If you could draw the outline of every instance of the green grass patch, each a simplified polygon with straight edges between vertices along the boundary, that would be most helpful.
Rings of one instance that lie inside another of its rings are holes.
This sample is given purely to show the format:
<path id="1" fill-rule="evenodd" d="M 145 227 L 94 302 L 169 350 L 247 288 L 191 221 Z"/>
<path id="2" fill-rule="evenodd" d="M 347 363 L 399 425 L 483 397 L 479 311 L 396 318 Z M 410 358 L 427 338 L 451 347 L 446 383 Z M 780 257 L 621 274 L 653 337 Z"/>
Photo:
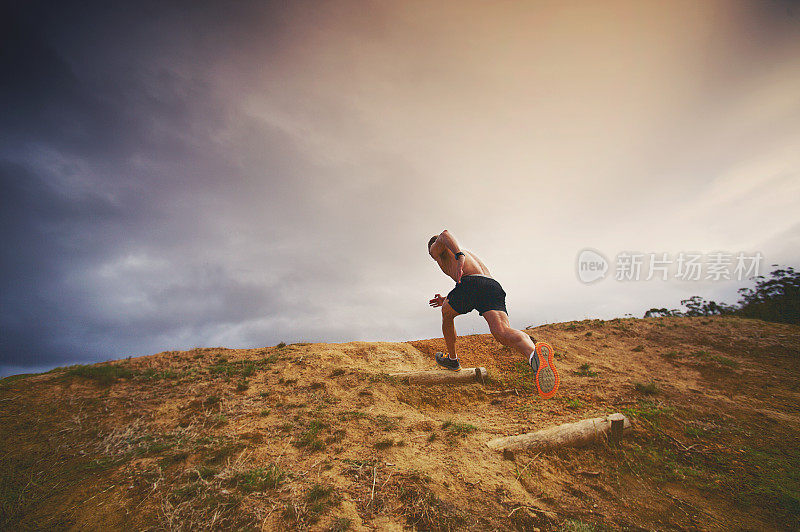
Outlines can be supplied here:
<path id="1" fill-rule="evenodd" d="M 171 499 L 185 500 L 195 498 L 202 492 L 204 485 L 198 481 L 192 481 L 173 490 L 171 494 Z"/>
<path id="2" fill-rule="evenodd" d="M 530 392 L 536 391 L 535 377 L 535 373 L 528 363 L 520 361 L 516 361 L 510 371 L 506 371 L 499 380 L 500 387 L 515 388 Z"/>
<path id="3" fill-rule="evenodd" d="M 599 532 L 605 529 L 601 528 L 594 524 L 585 522 L 578 519 L 567 519 L 561 524 L 557 530 L 559 532 Z"/>
<path id="4" fill-rule="evenodd" d="M 217 360 L 215 364 L 208 367 L 208 373 L 213 376 L 222 376 L 228 378 L 239 376 L 243 379 L 254 374 L 256 370 L 256 364 L 254 361 L 244 360 L 230 362 L 223 358 Z M 263 366 L 263 360 L 261 364 Z"/>
<path id="5" fill-rule="evenodd" d="M 657 422 L 661 418 L 669 416 L 673 410 L 672 408 L 664 405 L 653 400 L 645 399 L 640 399 L 637 405 L 622 408 L 622 413 L 628 416 L 647 420 L 651 422 Z"/>
<path id="6" fill-rule="evenodd" d="M 326 498 L 332 494 L 334 489 L 332 486 L 326 486 L 318 484 L 314 484 L 306 495 L 306 500 L 312 503 L 322 499 Z"/>
<path id="7" fill-rule="evenodd" d="M 305 497 L 308 504 L 308 510 L 311 518 L 310 521 L 316 521 L 321 514 L 330 506 L 334 504 L 334 500 L 331 500 L 331 496 L 334 492 L 333 487 L 318 484 L 314 484 Z"/>
<path id="8" fill-rule="evenodd" d="M 190 477 L 196 477 L 197 480 L 202 480 L 209 481 L 217 475 L 218 471 L 217 469 L 212 467 L 206 466 L 200 466 L 193 470 L 189 472 Z"/>
<path id="9" fill-rule="evenodd" d="M 352 524 L 352 520 L 349 518 L 345 518 L 339 517 L 334 520 L 328 530 L 331 532 L 345 532 L 351 528 Z"/>
<path id="10" fill-rule="evenodd" d="M 274 353 L 269 356 L 261 360 L 261 364 L 264 365 L 270 365 L 276 362 L 280 357 L 279 353 Z"/>
<path id="11" fill-rule="evenodd" d="M 800 453 L 797 449 L 777 448 L 771 444 L 758 448 L 749 446 L 728 448 L 718 446 L 700 453 L 686 452 L 676 446 L 674 441 L 658 431 L 646 441 L 630 443 L 628 466 L 642 475 L 659 482 L 680 482 L 705 491 L 714 491 L 725 494 L 744 507 L 760 507 L 784 519 L 786 523 L 796 523 L 800 510 Z M 706 436 L 717 428 L 706 429 L 701 426 L 683 425 L 684 434 L 695 439 Z"/>
<path id="12" fill-rule="evenodd" d="M 342 429 L 336 429 L 325 441 L 326 444 L 330 444 L 337 443 L 342 441 L 346 435 L 346 430 Z"/>
<path id="13" fill-rule="evenodd" d="M 206 455 L 205 464 L 221 464 L 228 458 L 236 453 L 241 451 L 245 446 L 240 442 L 227 441 L 223 439 L 219 439 L 217 440 L 212 440 L 212 444 L 204 450 L 204 454 Z"/>
<path id="14" fill-rule="evenodd" d="M 580 365 L 578 370 L 574 372 L 577 375 L 582 376 L 593 377 L 598 375 L 597 371 L 591 369 L 591 365 L 588 363 L 584 363 Z"/>
<path id="15" fill-rule="evenodd" d="M 0 389 L 8 386 L 14 382 L 25 379 L 25 378 L 36 375 L 40 375 L 43 373 L 25 373 L 21 374 L 18 374 L 5 377 L 0 380 Z"/>
<path id="16" fill-rule="evenodd" d="M 693 424 L 687 424 L 683 426 L 683 431 L 684 435 L 690 438 L 695 439 L 703 439 L 713 437 L 719 430 L 715 427 L 707 427 L 699 425 Z"/>
<path id="17" fill-rule="evenodd" d="M 394 441 L 389 438 L 378 441 L 372 446 L 376 449 L 381 450 L 394 446 Z"/>
<path id="18" fill-rule="evenodd" d="M 732 368 L 737 368 L 741 365 L 739 362 L 730 358 L 720 355 L 710 355 L 710 359 L 724 366 Z"/>
<path id="19" fill-rule="evenodd" d="M 213 427 L 223 426 L 228 423 L 227 417 L 223 414 L 219 413 L 210 417 L 208 420 L 209 425 Z"/>
<path id="20" fill-rule="evenodd" d="M 189 453 L 185 451 L 180 451 L 169 454 L 158 461 L 158 462 L 161 467 L 167 467 L 173 464 L 181 462 L 187 459 L 189 455 Z"/>
<path id="21" fill-rule="evenodd" d="M 529 404 L 521 404 L 517 406 L 516 405 L 515 410 L 517 414 L 523 417 L 527 417 L 531 415 L 533 411 L 533 407 Z"/>
<path id="22" fill-rule="evenodd" d="M 112 457 L 104 456 L 81 464 L 75 469 L 78 471 L 100 471 L 105 470 L 122 463 L 121 459 L 117 457 Z"/>
<path id="23" fill-rule="evenodd" d="M 378 414 L 372 418 L 375 423 L 384 431 L 394 430 L 398 428 L 399 422 L 398 418 L 393 418 L 388 416 L 384 414 Z"/>
<path id="24" fill-rule="evenodd" d="M 328 426 L 319 420 L 312 420 L 306 430 L 299 436 L 295 442 L 295 446 L 313 451 L 318 451 L 325 448 L 325 444 L 319 437 L 320 432 Z"/>
<path id="25" fill-rule="evenodd" d="M 130 379 L 138 373 L 124 364 L 95 364 L 93 365 L 75 365 L 67 367 L 64 375 L 68 377 L 78 377 L 93 380 L 102 385 L 108 385 L 112 384 L 120 379 Z"/>
<path id="26" fill-rule="evenodd" d="M 469 434 L 478 430 L 477 427 L 471 424 L 457 421 L 451 419 L 443 422 L 441 427 L 447 434 L 453 438 L 458 437 L 465 437 Z"/>
<path id="27" fill-rule="evenodd" d="M 800 453 L 796 448 L 789 452 L 771 447 L 759 448 L 746 446 L 742 449 L 740 454 L 737 458 L 745 464 L 745 473 L 738 491 L 737 498 L 741 503 L 755 505 L 767 508 L 773 508 L 788 516 L 800 516 Z"/>
<path id="28" fill-rule="evenodd" d="M 286 479 L 286 473 L 273 463 L 269 465 L 237 473 L 232 479 L 236 486 L 241 490 L 248 493 L 253 492 L 258 492 L 277 488 Z"/>
<path id="29" fill-rule="evenodd" d="M 168 369 L 159 371 L 154 368 L 148 368 L 138 374 L 138 378 L 148 381 L 156 381 L 168 379 L 174 379 L 178 378 L 178 374 L 174 370 Z"/>
<path id="30" fill-rule="evenodd" d="M 349 421 L 355 419 L 362 419 L 367 417 L 367 414 L 359 411 L 349 410 L 338 413 L 338 417 L 340 421 Z"/>
<path id="31" fill-rule="evenodd" d="M 658 393 L 658 388 L 656 384 L 652 382 L 646 384 L 639 382 L 634 383 L 635 390 L 645 395 L 654 395 Z"/>
<path id="32" fill-rule="evenodd" d="M 583 404 L 579 398 L 575 398 L 566 401 L 565 406 L 570 409 L 577 409 L 582 408 Z"/>
<path id="33" fill-rule="evenodd" d="M 136 448 L 136 452 L 143 455 L 150 454 L 158 454 L 168 450 L 172 448 L 171 444 L 165 441 L 162 441 L 144 441 Z"/>

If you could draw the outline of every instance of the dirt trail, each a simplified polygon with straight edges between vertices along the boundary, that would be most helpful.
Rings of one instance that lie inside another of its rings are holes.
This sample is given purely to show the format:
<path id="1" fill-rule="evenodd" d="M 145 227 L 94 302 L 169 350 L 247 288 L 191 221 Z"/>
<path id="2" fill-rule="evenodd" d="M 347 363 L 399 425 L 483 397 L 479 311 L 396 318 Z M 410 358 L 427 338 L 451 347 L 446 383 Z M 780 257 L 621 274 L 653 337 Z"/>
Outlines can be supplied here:
<path id="1" fill-rule="evenodd" d="M 211 348 L 161 354 L 0 380 L 0 529 L 199 529 L 422 530 L 599 530 L 605 529 L 714 530 L 780 530 L 800 527 L 800 399 L 796 384 L 800 369 L 800 327 L 729 318 L 661 318 L 571 322 L 540 327 L 527 332 L 554 345 L 562 383 L 558 396 L 545 402 L 534 395 L 532 373 L 522 359 L 485 334 L 459 338 L 457 347 L 464 366 L 485 366 L 491 375 L 488 384 L 425 387 L 403 384 L 387 376 L 390 372 L 434 368 L 432 353 L 445 347 L 441 339 L 396 343 L 297 344 L 250 350 Z M 621 410 L 633 420 L 634 430 L 619 449 L 602 446 L 542 453 L 517 453 L 511 461 L 484 444 L 496 436 L 520 433 Z"/>

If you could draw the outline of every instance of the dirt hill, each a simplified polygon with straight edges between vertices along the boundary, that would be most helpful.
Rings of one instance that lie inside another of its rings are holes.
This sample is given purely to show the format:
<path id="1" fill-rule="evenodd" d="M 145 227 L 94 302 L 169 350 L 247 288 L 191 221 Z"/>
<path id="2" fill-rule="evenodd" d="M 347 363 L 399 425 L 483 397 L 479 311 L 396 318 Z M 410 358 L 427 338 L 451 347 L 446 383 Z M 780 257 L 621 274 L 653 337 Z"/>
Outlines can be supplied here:
<path id="1" fill-rule="evenodd" d="M 0 382 L 0 529 L 161 530 L 239 529 L 392 530 L 415 527 L 421 530 L 695 530 L 778 530 L 800 528 L 800 327 L 729 318 L 660 318 L 583 321 L 542 326 L 527 332 L 555 346 L 562 385 L 554 400 L 540 400 L 533 392 L 532 373 L 522 360 L 486 334 L 459 338 L 462 366 L 486 366 L 491 377 L 487 385 L 421 387 L 397 382 L 388 372 L 434 368 L 432 354 L 444 347 L 441 339 L 394 343 L 297 344 L 250 350 L 206 348 L 54 370 L 45 374 L 14 376 Z M 541 453 L 517 453 L 511 460 L 484 445 L 496 436 L 515 434 L 618 411 L 628 415 L 635 426 L 620 448 L 606 445 Z"/>

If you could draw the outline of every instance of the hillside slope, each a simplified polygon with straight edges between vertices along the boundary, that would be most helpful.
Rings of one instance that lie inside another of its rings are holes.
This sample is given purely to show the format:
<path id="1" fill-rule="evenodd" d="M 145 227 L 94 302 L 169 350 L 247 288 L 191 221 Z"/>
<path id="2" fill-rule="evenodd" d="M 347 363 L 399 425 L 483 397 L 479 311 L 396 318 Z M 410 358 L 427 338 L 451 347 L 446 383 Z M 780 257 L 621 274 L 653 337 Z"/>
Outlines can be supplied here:
<path id="1" fill-rule="evenodd" d="M 488 334 L 459 338 L 458 349 L 464 366 L 486 366 L 491 378 L 486 385 L 422 387 L 402 384 L 385 375 L 392 371 L 434 368 L 431 354 L 444 348 L 442 339 L 394 343 L 298 344 L 251 350 L 207 348 L 55 370 L 44 374 L 12 377 L 0 380 L 0 529 L 137 529 L 170 530 L 227 529 L 398 530 L 412 526 L 422 530 L 548 530 L 653 529 L 666 530 L 795 529 L 800 527 L 800 327 L 720 317 L 598 320 L 546 325 L 527 332 L 554 345 L 562 381 L 559 395 L 545 402 L 534 395 L 531 370 Z M 635 427 L 620 448 L 601 446 L 544 453 L 518 453 L 512 460 L 490 450 L 484 443 L 495 436 L 520 433 L 616 411 L 627 413 Z"/>

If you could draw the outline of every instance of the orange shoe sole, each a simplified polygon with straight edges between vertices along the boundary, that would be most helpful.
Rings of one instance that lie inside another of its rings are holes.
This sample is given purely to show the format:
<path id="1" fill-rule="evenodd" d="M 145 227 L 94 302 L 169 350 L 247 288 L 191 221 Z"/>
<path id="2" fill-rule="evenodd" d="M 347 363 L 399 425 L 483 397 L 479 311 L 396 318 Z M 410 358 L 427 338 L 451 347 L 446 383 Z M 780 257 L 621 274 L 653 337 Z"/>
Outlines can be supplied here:
<path id="1" fill-rule="evenodd" d="M 553 357 L 554 351 L 550 344 L 543 342 L 538 342 L 535 347 L 535 351 L 539 361 L 539 366 L 535 378 L 538 393 L 542 398 L 547 399 L 552 397 L 557 393 L 560 382 L 560 378 L 554 363 Z"/>

